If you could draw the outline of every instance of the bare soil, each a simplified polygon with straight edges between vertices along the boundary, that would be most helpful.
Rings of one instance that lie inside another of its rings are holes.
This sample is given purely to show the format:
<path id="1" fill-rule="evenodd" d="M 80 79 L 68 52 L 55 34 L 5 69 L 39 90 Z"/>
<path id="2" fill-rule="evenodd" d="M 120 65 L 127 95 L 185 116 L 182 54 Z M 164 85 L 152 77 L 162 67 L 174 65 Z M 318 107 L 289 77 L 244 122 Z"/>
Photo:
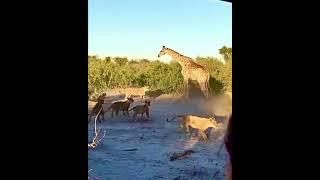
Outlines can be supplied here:
<path id="1" fill-rule="evenodd" d="M 110 112 L 105 113 L 105 120 L 102 124 L 98 124 L 106 131 L 106 136 L 96 148 L 88 150 L 89 179 L 118 180 L 137 179 L 135 180 L 160 179 L 180 180 L 185 179 L 213 179 L 220 180 L 224 179 L 224 168 L 227 158 L 227 154 L 223 145 L 220 154 L 217 153 L 221 145 L 225 129 L 217 130 L 210 128 L 206 131 L 209 136 L 209 143 L 204 143 L 197 135 L 197 131 L 187 134 L 182 131 L 178 124 L 178 120 L 169 123 L 165 120 L 179 114 L 191 114 L 206 117 L 210 117 L 214 113 L 218 122 L 227 124 L 227 117 L 231 111 L 231 99 L 227 96 L 216 97 L 206 102 L 200 100 L 186 101 L 179 95 L 161 95 L 151 100 L 150 113 L 150 119 L 138 116 L 137 121 L 133 121 L 131 117 L 123 116 L 121 111 L 119 117 L 111 118 Z M 112 102 L 123 99 L 123 97 L 110 92 L 105 102 L 104 108 L 108 108 Z M 182 153 L 189 150 L 193 152 L 186 157 L 170 161 L 170 158 L 176 153 Z M 92 122 L 88 126 L 88 141 L 91 141 L 94 134 L 94 122 L 92 118 Z M 138 104 L 143 104 L 143 101 L 138 96 L 130 107 L 133 107 Z M 89 112 L 95 103 L 90 101 L 88 105 Z"/>

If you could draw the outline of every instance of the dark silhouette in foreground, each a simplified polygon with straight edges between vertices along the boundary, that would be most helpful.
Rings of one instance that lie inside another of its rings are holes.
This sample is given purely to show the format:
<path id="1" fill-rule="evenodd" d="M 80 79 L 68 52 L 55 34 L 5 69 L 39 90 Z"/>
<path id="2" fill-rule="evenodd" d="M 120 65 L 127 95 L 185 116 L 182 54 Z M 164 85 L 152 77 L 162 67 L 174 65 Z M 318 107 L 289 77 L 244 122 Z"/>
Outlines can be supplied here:
<path id="1" fill-rule="evenodd" d="M 225 142 L 226 149 L 229 155 L 229 162 L 227 166 L 225 171 L 226 175 L 226 180 L 231 180 L 232 178 L 232 159 L 233 161 L 232 156 L 232 114 L 229 119 L 228 125 L 225 138 L 224 140 Z"/>

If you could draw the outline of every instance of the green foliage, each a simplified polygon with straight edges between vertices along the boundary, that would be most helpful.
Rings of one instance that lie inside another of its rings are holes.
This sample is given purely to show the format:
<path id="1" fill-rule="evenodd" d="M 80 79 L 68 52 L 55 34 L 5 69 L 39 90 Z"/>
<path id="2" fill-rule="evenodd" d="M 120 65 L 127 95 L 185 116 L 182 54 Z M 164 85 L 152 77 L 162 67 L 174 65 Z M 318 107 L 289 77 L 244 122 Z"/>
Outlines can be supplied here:
<path id="1" fill-rule="evenodd" d="M 159 61 L 151 61 L 146 59 L 129 61 L 127 58 L 115 57 L 114 58 L 108 57 L 101 59 L 95 56 L 88 56 L 88 84 L 89 96 L 95 96 L 96 94 L 108 89 L 112 89 L 118 87 L 138 87 L 149 86 L 151 91 L 160 91 L 164 93 L 179 93 L 183 92 L 183 78 L 181 72 L 181 67 L 175 60 L 168 63 L 164 63 Z M 210 92 L 213 94 L 223 93 L 227 91 L 232 92 L 232 69 L 231 60 L 224 63 L 213 57 L 197 57 L 195 61 L 206 67 L 210 73 L 211 77 L 209 84 L 210 84 Z"/>
<path id="2" fill-rule="evenodd" d="M 224 46 L 220 49 L 219 50 L 219 55 L 220 53 L 223 57 L 225 61 L 228 61 L 232 59 L 232 48 L 229 48 L 225 46 Z"/>
<path id="3" fill-rule="evenodd" d="M 207 58 L 201 57 L 196 57 L 196 62 L 202 65 L 207 68 L 210 74 L 211 78 L 209 82 L 211 95 L 212 94 L 217 94 L 227 92 L 232 92 L 232 67 L 230 64 L 226 63 L 225 64 L 217 59 L 212 57 L 205 57 Z"/>
<path id="4" fill-rule="evenodd" d="M 129 62 L 128 61 L 127 57 L 115 57 L 114 60 L 114 62 L 121 66 L 125 65 Z"/>
<path id="5" fill-rule="evenodd" d="M 104 59 L 107 63 L 111 62 L 111 57 L 107 56 L 109 57 L 105 57 L 105 59 Z"/>

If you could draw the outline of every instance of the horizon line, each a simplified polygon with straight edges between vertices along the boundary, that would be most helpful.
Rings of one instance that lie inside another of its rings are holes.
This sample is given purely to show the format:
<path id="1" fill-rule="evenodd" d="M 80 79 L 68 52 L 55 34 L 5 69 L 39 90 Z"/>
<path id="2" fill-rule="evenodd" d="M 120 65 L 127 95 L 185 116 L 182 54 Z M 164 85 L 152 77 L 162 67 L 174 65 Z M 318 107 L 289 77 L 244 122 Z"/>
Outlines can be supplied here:
<path id="1" fill-rule="evenodd" d="M 150 57 L 142 56 L 138 56 L 122 55 L 107 55 L 96 53 L 88 53 L 88 56 L 95 56 L 99 58 L 103 58 L 104 59 L 106 57 L 118 57 L 125 58 L 125 57 L 129 60 L 145 59 L 152 60 L 158 60 L 156 59 L 160 60 L 159 59 L 156 55 L 154 58 Z M 193 58 L 191 59 L 198 57 L 210 57 L 218 59 L 222 58 L 223 60 L 222 55 L 218 54 L 214 55 L 213 54 L 211 55 L 203 55 L 189 56 L 187 57 Z"/>
<path id="2" fill-rule="evenodd" d="M 88 56 L 97 56 L 98 59 L 103 60 L 106 58 L 104 57 L 108 57 L 115 58 L 113 57 L 127 58 L 129 62 L 132 61 L 137 61 L 145 59 L 151 61 L 151 62 L 154 61 L 159 61 L 165 63 L 170 63 L 172 61 L 177 61 L 169 56 L 161 58 L 163 59 L 155 58 L 131 58 L 133 57 L 129 58 L 128 56 L 106 56 L 92 55 L 88 54 Z M 198 56 L 196 57 L 209 58 L 207 57 L 212 58 L 219 61 L 223 63 L 225 63 L 225 61 L 221 55 L 219 54 L 218 58 L 217 56 Z M 196 61 L 196 58 L 191 58 L 195 61 Z"/>

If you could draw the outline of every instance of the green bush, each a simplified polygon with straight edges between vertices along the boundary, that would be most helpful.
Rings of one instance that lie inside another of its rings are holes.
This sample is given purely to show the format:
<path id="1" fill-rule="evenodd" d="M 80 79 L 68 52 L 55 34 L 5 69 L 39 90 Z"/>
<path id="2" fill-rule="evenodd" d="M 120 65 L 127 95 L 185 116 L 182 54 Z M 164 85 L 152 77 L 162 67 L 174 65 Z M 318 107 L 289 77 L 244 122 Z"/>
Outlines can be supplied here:
<path id="1" fill-rule="evenodd" d="M 160 91 L 166 93 L 179 93 L 183 92 L 183 78 L 181 72 L 181 66 L 175 61 L 171 61 L 169 64 L 158 61 L 152 61 L 145 59 L 137 61 L 130 61 L 126 58 L 119 58 L 119 57 L 100 59 L 95 56 L 88 56 L 88 86 L 89 96 L 93 97 L 105 90 L 112 89 L 116 87 L 138 87 L 149 86 L 151 91 Z M 210 84 L 210 94 L 217 94 L 227 92 L 231 92 L 232 88 L 232 67 L 230 58 L 224 63 L 212 57 L 197 57 L 195 61 L 206 67 L 210 73 L 211 77 L 209 84 Z"/>

